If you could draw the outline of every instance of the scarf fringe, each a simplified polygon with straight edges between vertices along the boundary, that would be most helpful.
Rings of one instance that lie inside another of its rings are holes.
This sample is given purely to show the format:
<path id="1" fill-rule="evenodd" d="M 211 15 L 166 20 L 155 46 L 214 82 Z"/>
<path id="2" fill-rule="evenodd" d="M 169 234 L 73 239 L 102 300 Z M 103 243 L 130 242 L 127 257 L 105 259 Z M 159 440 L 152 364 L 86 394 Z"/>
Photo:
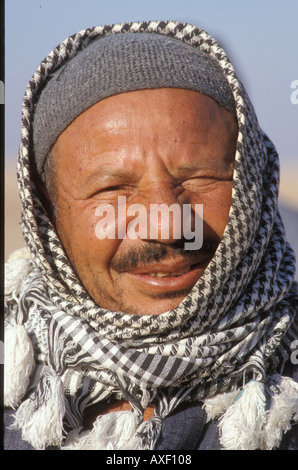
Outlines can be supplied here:
<path id="1" fill-rule="evenodd" d="M 15 325 L 8 327 L 5 331 L 4 354 L 4 406 L 10 407 L 14 409 L 18 406 L 21 400 L 29 387 L 30 377 L 35 367 L 34 353 L 31 341 L 23 325 Z"/>
<path id="2" fill-rule="evenodd" d="M 91 431 L 82 431 L 82 428 L 78 428 L 70 432 L 67 437 L 63 450 L 117 450 L 126 448 L 127 445 L 135 433 L 139 422 L 138 416 L 131 411 L 120 411 L 116 412 L 112 412 L 99 416 L 96 420 Z"/>
<path id="3" fill-rule="evenodd" d="M 5 264 L 5 302 L 7 303 L 13 300 L 17 299 L 20 289 L 21 285 L 23 281 L 33 269 L 33 266 L 30 260 L 30 256 L 29 252 L 27 248 L 22 248 L 12 252 Z"/>
<path id="4" fill-rule="evenodd" d="M 162 427 L 162 418 L 159 416 L 153 416 L 150 420 L 143 422 L 133 437 L 123 449 L 124 450 L 153 450 L 156 443 L 160 435 Z"/>
<path id="5" fill-rule="evenodd" d="M 298 421 L 298 384 L 290 378 L 276 374 L 271 377 L 266 386 L 261 382 L 253 380 L 246 384 L 239 394 L 239 390 L 224 394 L 205 400 L 204 407 L 206 411 L 208 421 L 220 416 L 219 426 L 220 436 L 220 442 L 224 449 L 231 450 L 272 450 L 280 445 L 284 433 L 288 431 L 291 427 L 292 423 Z M 270 408 L 266 409 L 268 395 L 271 396 Z"/>
<path id="6" fill-rule="evenodd" d="M 49 446 L 61 446 L 63 435 L 63 419 L 65 412 L 64 388 L 60 378 L 56 375 L 52 374 L 47 374 L 40 379 L 36 391 L 31 394 L 20 406 L 15 414 L 15 421 L 12 428 L 16 429 L 18 428 L 22 430 L 22 439 L 27 441 L 37 450 L 43 450 Z"/>
<path id="7" fill-rule="evenodd" d="M 204 402 L 203 408 L 205 409 L 207 416 L 207 423 L 217 418 L 225 412 L 235 400 L 239 394 L 239 389 L 232 391 L 217 395 L 207 399 Z"/>
<path id="8" fill-rule="evenodd" d="M 140 417 L 134 411 L 122 411 L 108 413 L 97 418 L 91 431 L 84 431 L 81 426 L 68 434 L 64 445 L 62 447 L 63 429 L 62 421 L 65 413 L 65 405 L 63 393 L 63 386 L 60 378 L 53 374 L 48 374 L 41 379 L 38 385 L 38 390 L 22 403 L 15 414 L 15 423 L 13 427 L 22 429 L 22 438 L 30 443 L 35 449 L 40 450 L 52 445 L 60 447 L 64 450 L 152 450 L 161 432 L 162 420 L 158 415 L 140 424 Z M 284 433 L 290 429 L 293 421 L 298 421 L 298 384 L 291 379 L 277 375 L 272 376 L 267 386 L 258 381 L 253 380 L 244 386 L 240 393 L 235 391 L 211 398 L 205 401 L 204 407 L 208 416 L 208 421 L 221 414 L 219 425 L 220 437 L 220 442 L 225 450 L 270 450 L 279 446 Z M 266 411 L 266 396 L 269 392 L 271 396 L 271 407 Z"/>
<path id="9" fill-rule="evenodd" d="M 291 427 L 291 422 L 298 422 L 298 383 L 287 377 L 282 377 L 278 375 L 273 375 L 271 381 L 271 386 L 273 385 L 276 389 L 277 393 L 274 394 L 272 399 L 271 410 L 267 412 L 268 416 L 266 426 L 263 435 L 263 443 L 262 448 L 270 450 L 279 446 L 282 439 L 283 433 L 287 432 Z"/>
<path id="10" fill-rule="evenodd" d="M 257 449 L 259 445 L 259 437 L 266 419 L 266 401 L 264 389 L 264 384 L 256 381 L 252 381 L 245 385 L 235 402 L 231 405 L 220 419 L 219 427 L 220 433 L 220 441 L 223 447 L 228 450 L 248 450 Z"/>

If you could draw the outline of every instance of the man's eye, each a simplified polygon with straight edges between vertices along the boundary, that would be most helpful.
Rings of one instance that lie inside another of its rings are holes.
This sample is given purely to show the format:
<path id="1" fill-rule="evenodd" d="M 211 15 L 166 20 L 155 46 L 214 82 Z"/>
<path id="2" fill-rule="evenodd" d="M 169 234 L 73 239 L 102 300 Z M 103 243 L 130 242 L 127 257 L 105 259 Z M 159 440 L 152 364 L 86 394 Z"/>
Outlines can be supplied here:
<path id="1" fill-rule="evenodd" d="M 122 186 L 118 185 L 113 185 L 115 186 L 110 186 L 101 190 L 100 192 L 118 191 L 119 190 L 123 189 Z"/>
<path id="2" fill-rule="evenodd" d="M 206 185 L 214 183 L 220 180 L 219 178 L 213 177 L 193 177 L 195 178 L 191 178 L 185 181 L 184 180 L 184 185 Z"/>
<path id="3" fill-rule="evenodd" d="M 232 178 L 225 178 L 213 177 L 205 176 L 207 177 L 202 177 L 187 179 L 189 180 L 184 181 L 183 186 L 185 189 L 193 192 L 200 191 L 210 191 L 215 190 L 219 188 L 223 185 L 225 185 L 231 181 L 232 181 Z"/>

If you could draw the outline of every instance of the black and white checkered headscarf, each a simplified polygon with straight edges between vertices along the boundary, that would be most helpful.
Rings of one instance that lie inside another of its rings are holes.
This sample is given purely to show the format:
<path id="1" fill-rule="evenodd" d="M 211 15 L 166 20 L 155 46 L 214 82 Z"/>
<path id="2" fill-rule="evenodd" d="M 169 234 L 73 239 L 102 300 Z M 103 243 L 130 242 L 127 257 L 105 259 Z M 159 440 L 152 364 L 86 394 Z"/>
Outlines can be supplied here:
<path id="1" fill-rule="evenodd" d="M 287 425 L 282 425 L 276 438 L 272 438 L 272 419 L 275 400 L 288 398 L 290 412 L 289 423 L 297 411 L 293 407 L 298 400 L 298 388 L 280 375 L 291 354 L 291 345 L 297 337 L 297 286 L 294 281 L 295 261 L 293 252 L 287 241 L 278 209 L 279 162 L 275 147 L 260 128 L 252 106 L 226 54 L 213 38 L 197 27 L 175 22 L 137 22 L 86 29 L 72 36 L 55 48 L 40 65 L 30 82 L 24 98 L 22 121 L 22 133 L 18 166 L 18 180 L 22 205 L 24 237 L 31 256 L 24 279 L 7 301 L 10 323 L 12 315 L 25 328 L 34 350 L 34 363 L 25 401 L 17 400 L 16 425 L 23 429 L 23 437 L 39 449 L 53 444 L 68 448 L 152 449 L 159 438 L 163 418 L 183 402 L 202 402 L 211 416 L 221 415 L 222 444 L 227 448 L 270 448 L 276 446 Z M 186 298 L 173 310 L 157 315 L 138 316 L 101 309 L 89 296 L 73 270 L 56 233 L 39 199 L 31 173 L 32 147 L 32 122 L 34 105 L 47 78 L 86 44 L 102 35 L 149 32 L 171 36 L 202 50 L 214 58 L 223 70 L 235 98 L 239 132 L 236 150 L 232 200 L 229 218 L 222 240 L 210 264 Z M 109 413 L 98 418 L 92 431 L 81 431 L 83 413 L 87 406 L 107 399 L 112 396 L 127 400 L 132 404 L 132 412 Z M 240 408 L 245 403 L 254 410 L 250 431 L 254 438 L 239 434 Z M 155 404 L 155 416 L 148 421 L 142 422 L 143 411 L 149 403 Z M 272 399 L 268 409 L 264 404 L 270 394 Z M 242 389 L 241 399 L 236 399 Z"/>

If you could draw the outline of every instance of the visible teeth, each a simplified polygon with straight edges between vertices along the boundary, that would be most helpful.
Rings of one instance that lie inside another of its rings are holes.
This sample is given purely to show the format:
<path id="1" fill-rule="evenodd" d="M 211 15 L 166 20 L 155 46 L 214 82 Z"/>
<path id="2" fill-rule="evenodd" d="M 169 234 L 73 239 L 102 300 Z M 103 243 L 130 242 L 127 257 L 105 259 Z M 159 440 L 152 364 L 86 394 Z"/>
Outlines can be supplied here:
<path id="1" fill-rule="evenodd" d="M 150 273 L 148 274 L 152 277 L 167 277 L 171 274 L 167 273 L 164 273 L 159 272 L 155 273 Z"/>
<path id="2" fill-rule="evenodd" d="M 186 273 L 189 270 L 178 273 L 167 273 L 161 272 L 151 273 L 147 273 L 152 277 L 176 277 Z"/>

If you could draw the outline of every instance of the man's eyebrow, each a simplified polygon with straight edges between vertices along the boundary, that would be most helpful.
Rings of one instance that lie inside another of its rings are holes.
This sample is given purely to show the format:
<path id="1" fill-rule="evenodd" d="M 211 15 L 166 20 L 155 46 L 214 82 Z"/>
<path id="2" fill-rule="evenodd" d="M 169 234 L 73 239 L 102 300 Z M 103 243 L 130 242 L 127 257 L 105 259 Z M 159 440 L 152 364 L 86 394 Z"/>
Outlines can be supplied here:
<path id="1" fill-rule="evenodd" d="M 105 169 L 99 170 L 89 175 L 88 180 L 90 183 L 99 181 L 103 182 L 106 180 L 112 179 L 125 181 L 126 180 L 130 177 L 136 177 L 136 172 L 130 171 L 126 169 L 127 170 L 122 170 L 118 168 L 114 168 L 116 169 Z"/>
<path id="2" fill-rule="evenodd" d="M 179 174 L 187 174 L 193 172 L 197 172 L 201 170 L 209 169 L 214 170 L 220 170 L 226 172 L 230 171 L 233 167 L 234 163 L 234 160 L 230 158 L 227 158 L 223 160 L 216 161 L 213 159 L 207 159 L 201 160 L 195 163 L 186 164 L 181 166 L 177 168 L 177 172 L 179 172 Z"/>

